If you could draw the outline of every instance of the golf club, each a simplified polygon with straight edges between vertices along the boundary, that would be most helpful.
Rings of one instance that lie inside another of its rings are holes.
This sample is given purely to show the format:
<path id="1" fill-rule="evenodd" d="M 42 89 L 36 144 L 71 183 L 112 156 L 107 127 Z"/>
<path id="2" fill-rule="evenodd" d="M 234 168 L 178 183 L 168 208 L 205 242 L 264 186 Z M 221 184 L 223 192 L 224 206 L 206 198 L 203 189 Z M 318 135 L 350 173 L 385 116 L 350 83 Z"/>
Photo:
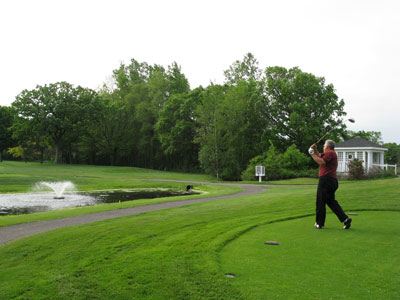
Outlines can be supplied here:
<path id="1" fill-rule="evenodd" d="M 316 142 L 315 141 L 315 145 L 318 145 L 331 131 L 331 130 L 329 131 L 324 135 Z M 313 148 L 309 148 L 308 152 L 312 155 L 315 152 Z M 352 123 L 355 123 L 355 120 L 352 118 L 345 120 L 345 122 L 348 121 Z"/>

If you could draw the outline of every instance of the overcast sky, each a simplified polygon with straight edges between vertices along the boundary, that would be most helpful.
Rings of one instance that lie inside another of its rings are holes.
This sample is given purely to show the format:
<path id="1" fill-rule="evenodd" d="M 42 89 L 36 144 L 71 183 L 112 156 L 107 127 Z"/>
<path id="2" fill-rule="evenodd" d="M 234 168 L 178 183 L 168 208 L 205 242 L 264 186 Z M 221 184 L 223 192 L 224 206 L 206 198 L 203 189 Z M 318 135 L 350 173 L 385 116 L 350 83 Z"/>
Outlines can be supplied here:
<path id="1" fill-rule="evenodd" d="M 333 84 L 339 97 L 345 101 L 345 110 L 357 123 L 348 125 L 350 130 L 381 131 L 384 142 L 400 142 L 400 0 L 247 0 L 242 1 L 228 0 L 143 0 L 137 1 L 109 0 L 50 0 L 14 0 L 0 2 L 0 83 L 0 105 L 10 105 L 23 89 L 33 89 L 37 86 L 62 81 L 95 89 L 102 85 L 121 62 L 128 63 L 133 58 L 139 61 L 167 66 L 176 61 L 188 79 L 192 88 L 202 85 L 207 87 L 210 82 L 223 83 L 223 72 L 236 60 L 241 60 L 247 52 L 253 53 L 263 69 L 269 66 L 298 67 L 303 71 L 325 78 L 327 83 Z"/>

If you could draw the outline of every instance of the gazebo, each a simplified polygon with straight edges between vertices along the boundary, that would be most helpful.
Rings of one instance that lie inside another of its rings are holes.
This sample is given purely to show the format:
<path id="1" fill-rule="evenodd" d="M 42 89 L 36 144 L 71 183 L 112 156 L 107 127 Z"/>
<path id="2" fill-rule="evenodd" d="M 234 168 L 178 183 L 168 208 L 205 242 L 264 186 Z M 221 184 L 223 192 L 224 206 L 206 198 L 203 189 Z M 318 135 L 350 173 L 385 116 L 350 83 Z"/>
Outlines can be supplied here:
<path id="1" fill-rule="evenodd" d="M 356 137 L 336 144 L 335 150 L 338 156 L 338 166 L 337 171 L 341 173 L 348 173 L 348 163 L 352 160 L 356 158 L 359 160 L 363 161 L 363 166 L 365 171 L 367 172 L 375 167 L 379 167 L 383 169 L 389 166 L 384 164 L 384 152 L 388 150 L 388 149 L 380 145 L 359 137 Z"/>

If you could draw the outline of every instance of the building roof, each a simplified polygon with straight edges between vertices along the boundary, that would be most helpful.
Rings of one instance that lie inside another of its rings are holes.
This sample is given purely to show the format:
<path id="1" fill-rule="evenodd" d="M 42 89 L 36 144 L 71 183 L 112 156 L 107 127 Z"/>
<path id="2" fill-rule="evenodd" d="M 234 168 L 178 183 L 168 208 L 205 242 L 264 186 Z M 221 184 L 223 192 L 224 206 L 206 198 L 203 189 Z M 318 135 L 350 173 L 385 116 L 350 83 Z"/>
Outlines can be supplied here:
<path id="1" fill-rule="evenodd" d="M 335 148 L 380 148 L 383 150 L 387 149 L 381 145 L 371 142 L 365 139 L 358 137 L 356 137 L 336 144 Z"/>

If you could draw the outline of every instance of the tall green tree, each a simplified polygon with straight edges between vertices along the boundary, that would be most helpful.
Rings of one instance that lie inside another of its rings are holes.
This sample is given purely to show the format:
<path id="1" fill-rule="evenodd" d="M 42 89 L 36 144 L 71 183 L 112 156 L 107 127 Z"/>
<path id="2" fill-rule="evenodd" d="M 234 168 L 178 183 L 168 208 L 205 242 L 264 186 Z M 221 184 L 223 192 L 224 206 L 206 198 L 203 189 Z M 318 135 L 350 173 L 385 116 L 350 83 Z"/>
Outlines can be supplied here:
<path id="1" fill-rule="evenodd" d="M 227 89 L 220 107 L 221 113 L 221 122 L 222 138 L 225 150 L 222 161 L 222 170 L 221 177 L 225 179 L 236 180 L 240 180 L 241 174 L 248 164 L 249 160 L 256 155 L 265 151 L 267 143 L 263 141 L 262 123 L 259 117 L 258 106 L 260 96 L 259 91 L 255 82 L 251 80 L 249 82 L 241 81 L 236 85 L 232 86 Z"/>
<path id="2" fill-rule="evenodd" d="M 389 164 L 398 164 L 400 161 L 400 145 L 399 145 L 395 143 L 386 143 L 382 145 L 389 150 L 387 151 L 385 151 L 385 162 Z"/>
<path id="3" fill-rule="evenodd" d="M 262 69 L 259 68 L 259 63 L 252 53 L 248 53 L 243 57 L 242 61 L 236 60 L 228 69 L 224 71 L 225 78 L 225 82 L 229 85 L 235 85 L 242 81 L 248 82 L 251 81 L 257 82 L 262 80 Z"/>
<path id="4" fill-rule="evenodd" d="M 344 134 L 345 130 L 343 118 L 346 114 L 344 111 L 344 101 L 339 99 L 332 84 L 326 84 L 324 77 L 317 77 L 312 74 L 303 72 L 297 67 L 288 70 L 282 67 L 268 67 L 265 72 L 265 79 L 262 86 L 262 92 L 263 96 L 261 113 L 265 120 L 267 134 L 276 147 L 284 152 L 286 148 L 293 144 L 303 152 L 321 136 L 330 131 L 330 137 L 335 138 Z"/>
<path id="5" fill-rule="evenodd" d="M 199 156 L 199 161 L 202 168 L 206 173 L 211 174 L 219 178 L 220 174 L 223 169 L 222 163 L 226 150 L 226 146 L 223 141 L 223 135 L 222 124 L 223 120 L 221 112 L 221 105 L 224 98 L 225 91 L 225 87 L 218 85 L 210 85 L 204 92 L 202 98 L 202 104 L 197 108 L 196 113 L 197 119 L 199 126 L 197 130 L 197 136 L 195 140 L 200 145 Z"/>
<path id="6" fill-rule="evenodd" d="M 3 158 L 2 153 L 9 148 L 14 146 L 15 141 L 13 140 L 12 136 L 12 132 L 10 129 L 13 124 L 14 112 L 11 107 L 4 106 L 0 106 L 0 162 L 2 162 Z"/>
<path id="7" fill-rule="evenodd" d="M 360 131 L 348 131 L 346 135 L 346 139 L 348 139 L 356 137 L 360 137 L 365 139 L 371 142 L 378 144 L 383 144 L 382 136 L 381 132 L 377 131 L 366 131 L 362 130 Z"/>
<path id="8" fill-rule="evenodd" d="M 100 91 L 101 101 L 99 101 L 98 113 L 93 121 L 88 126 L 88 133 L 85 137 L 84 143 L 87 149 L 92 148 L 90 150 L 95 152 L 98 157 L 105 157 L 107 161 L 110 165 L 115 165 L 127 155 L 135 137 L 133 125 L 134 120 L 126 106 L 127 104 L 119 99 L 116 94 L 105 90 Z"/>
<path id="9" fill-rule="evenodd" d="M 132 59 L 129 65 L 122 64 L 118 69 L 113 72 L 117 87 L 116 92 L 121 100 L 126 103 L 126 108 L 134 120 L 133 124 L 136 134 L 135 144 L 131 146 L 131 157 L 134 157 L 134 164 L 138 166 L 153 168 L 165 168 L 166 158 L 159 139 L 155 131 L 155 127 L 160 114 L 168 100 L 173 94 L 185 93 L 189 91 L 189 85 L 187 80 L 177 63 L 170 65 L 167 70 L 163 67 L 159 65 L 149 65 Z"/>
<path id="10" fill-rule="evenodd" d="M 26 126 L 26 124 L 32 125 L 32 129 L 37 133 L 44 134 L 49 137 L 55 148 L 55 162 L 59 163 L 59 156 L 64 137 L 75 129 L 79 131 L 78 128 L 91 120 L 92 116 L 96 115 L 98 96 L 96 92 L 92 90 L 78 86 L 76 88 L 72 85 L 66 82 L 59 82 L 53 84 L 38 86 L 33 90 L 25 90 L 20 93 L 12 104 L 13 108 L 18 112 L 19 121 L 16 126 Z"/>
<path id="11" fill-rule="evenodd" d="M 257 84 L 253 81 L 246 82 L 241 80 L 237 85 L 231 86 L 211 86 L 207 88 L 203 94 L 202 102 L 197 111 L 198 130 L 197 141 L 200 147 L 199 158 L 202 168 L 208 173 L 215 175 L 224 179 L 235 180 L 240 180 L 242 172 L 247 166 L 250 159 L 260 153 L 265 151 L 266 142 L 263 141 L 263 134 L 258 105 L 260 96 Z"/>
<path id="12" fill-rule="evenodd" d="M 167 160 L 170 164 L 168 167 L 176 169 L 189 169 L 198 168 L 198 157 L 199 147 L 194 141 L 198 124 L 196 120 L 195 111 L 200 104 L 203 88 L 200 87 L 188 93 L 184 93 L 172 95 L 165 104 L 164 108 L 160 112 L 156 127 L 156 132 L 163 148 L 164 152 L 167 156 Z"/>

